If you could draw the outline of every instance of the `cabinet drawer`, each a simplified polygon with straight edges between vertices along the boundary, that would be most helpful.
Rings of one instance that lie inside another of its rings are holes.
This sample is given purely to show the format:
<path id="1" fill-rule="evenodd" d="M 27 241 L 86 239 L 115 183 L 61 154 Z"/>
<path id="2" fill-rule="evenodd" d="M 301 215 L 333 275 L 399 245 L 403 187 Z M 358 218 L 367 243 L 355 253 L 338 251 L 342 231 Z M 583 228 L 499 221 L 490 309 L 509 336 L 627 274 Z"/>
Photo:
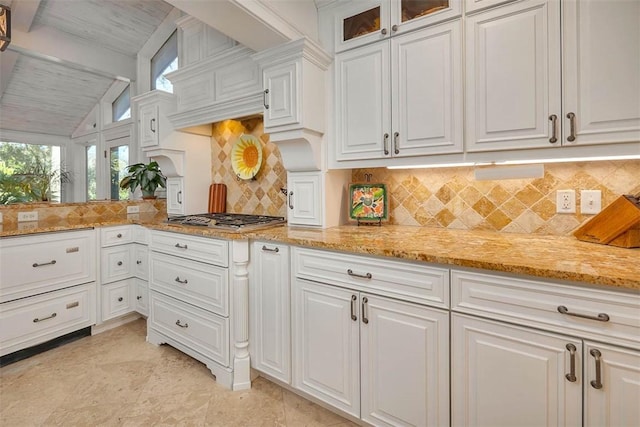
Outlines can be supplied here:
<path id="1" fill-rule="evenodd" d="M 101 241 L 101 246 L 104 247 L 123 244 L 132 243 L 134 239 L 132 230 L 133 226 L 128 225 L 122 226 L 100 228 Z"/>
<path id="2" fill-rule="evenodd" d="M 452 298 L 452 310 L 547 329 L 567 334 L 572 334 L 610 342 L 617 339 L 623 345 L 640 345 L 640 293 L 619 292 L 540 281 L 506 277 L 489 274 L 454 270 L 451 274 Z M 596 320 L 599 313 L 608 315 L 609 321 Z M 567 314 L 561 313 L 559 307 L 566 307 Z M 590 318 L 569 315 L 571 314 L 586 315 Z"/>
<path id="3" fill-rule="evenodd" d="M 195 237 L 177 233 L 153 231 L 151 235 L 151 250 L 179 256 L 193 260 L 204 262 L 217 265 L 224 267 L 228 267 L 228 242 L 221 240 Z"/>
<path id="4" fill-rule="evenodd" d="M 228 316 L 228 269 L 193 261 L 178 258 L 155 252 L 151 256 L 151 272 L 150 285 L 152 289 L 214 312 L 222 316 Z"/>
<path id="5" fill-rule="evenodd" d="M 228 319 L 220 317 L 191 305 L 179 301 L 153 291 L 150 294 L 150 327 L 165 335 L 178 341 L 182 344 L 193 349 L 225 366 L 229 366 L 229 323 Z"/>
<path id="6" fill-rule="evenodd" d="M 4 302 L 55 290 L 74 285 L 95 281 L 95 234 L 93 230 L 84 231 L 66 232 L 0 239 L 0 302 Z"/>
<path id="7" fill-rule="evenodd" d="M 133 279 L 128 279 L 101 286 L 102 296 L 102 306 L 101 320 L 105 321 L 134 311 L 134 302 L 131 296 L 133 293 L 132 287 L 134 286 Z"/>
<path id="8" fill-rule="evenodd" d="M 0 305 L 0 354 L 3 355 L 38 344 L 85 327 L 95 324 L 95 283 L 91 283 L 18 300 Z"/>
<path id="9" fill-rule="evenodd" d="M 294 248 L 294 269 L 296 277 L 325 283 L 342 285 L 361 290 L 374 292 L 383 295 L 444 308 L 449 308 L 449 295 L 448 269 L 437 268 L 423 264 L 403 261 L 354 255 L 301 248 Z"/>
<path id="10" fill-rule="evenodd" d="M 149 237 L 149 230 L 143 226 L 138 225 L 134 225 L 136 226 L 133 226 L 133 238 L 134 242 L 146 245 L 147 243 L 148 245 Z"/>
<path id="11" fill-rule="evenodd" d="M 133 249 L 131 245 L 123 245 L 101 249 L 101 279 L 103 284 L 125 279 L 130 278 L 133 274 L 133 269 L 131 261 Z"/>

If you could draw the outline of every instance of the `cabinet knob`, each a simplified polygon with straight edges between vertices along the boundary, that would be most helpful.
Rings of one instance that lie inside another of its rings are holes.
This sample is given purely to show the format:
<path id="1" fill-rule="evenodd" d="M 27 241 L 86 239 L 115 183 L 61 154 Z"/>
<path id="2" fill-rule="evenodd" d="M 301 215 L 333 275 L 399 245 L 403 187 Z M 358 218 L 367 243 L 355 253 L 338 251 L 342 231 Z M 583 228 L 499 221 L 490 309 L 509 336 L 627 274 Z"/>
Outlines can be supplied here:
<path id="1" fill-rule="evenodd" d="M 118 261 L 117 264 L 118 266 L 122 266 L 123 264 L 123 262 L 122 261 Z"/>
<path id="2" fill-rule="evenodd" d="M 120 233 L 118 233 L 116 237 L 118 238 L 122 238 L 122 234 Z"/>
<path id="3" fill-rule="evenodd" d="M 122 302 L 123 301 L 123 297 L 119 297 L 118 300 L 118 302 Z"/>
<path id="4" fill-rule="evenodd" d="M 398 26 L 399 25 L 396 24 L 392 25 L 391 29 L 394 33 L 395 32 L 398 30 Z"/>
<path id="5" fill-rule="evenodd" d="M 142 298 L 142 296 L 137 296 L 137 300 L 141 300 Z"/>
<path id="6" fill-rule="evenodd" d="M 142 264 L 142 261 L 141 260 L 137 260 L 136 263 L 138 265 Z"/>
<path id="7" fill-rule="evenodd" d="M 384 35 L 386 35 L 388 31 L 386 30 L 388 29 L 384 28 L 381 30 L 381 34 Z"/>

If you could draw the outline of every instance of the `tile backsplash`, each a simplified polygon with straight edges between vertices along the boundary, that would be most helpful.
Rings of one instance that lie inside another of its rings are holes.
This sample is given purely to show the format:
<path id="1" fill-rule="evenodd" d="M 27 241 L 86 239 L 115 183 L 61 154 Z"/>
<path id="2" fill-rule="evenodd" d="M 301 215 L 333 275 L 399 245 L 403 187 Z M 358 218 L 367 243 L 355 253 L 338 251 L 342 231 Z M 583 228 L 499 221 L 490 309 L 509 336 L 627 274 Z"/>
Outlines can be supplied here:
<path id="1" fill-rule="evenodd" d="M 278 147 L 269 141 L 269 135 L 264 133 L 262 117 L 241 120 L 228 120 L 214 124 L 212 130 L 212 169 L 211 174 L 213 183 L 224 183 L 227 187 L 227 211 L 234 213 L 259 214 L 278 216 L 286 216 L 286 197 L 279 189 L 286 186 L 287 178 Z M 239 180 L 234 173 L 231 162 L 231 150 L 238 137 L 243 134 L 250 134 L 259 138 L 263 144 L 263 164 L 254 180 Z"/>
<path id="2" fill-rule="evenodd" d="M 611 161 L 545 164 L 544 177 L 536 179 L 517 179 L 486 181 L 475 181 L 473 168 L 459 168 L 392 170 L 381 168 L 352 170 L 352 182 L 366 182 L 365 174 L 372 174 L 371 181 L 386 183 L 389 191 L 389 220 L 391 224 L 428 226 L 461 229 L 560 235 L 570 234 L 577 226 L 593 216 L 580 214 L 580 190 L 601 190 L 603 208 L 622 194 L 640 194 L 640 160 L 625 161 Z M 576 191 L 577 214 L 556 214 L 556 190 L 572 189 Z"/>

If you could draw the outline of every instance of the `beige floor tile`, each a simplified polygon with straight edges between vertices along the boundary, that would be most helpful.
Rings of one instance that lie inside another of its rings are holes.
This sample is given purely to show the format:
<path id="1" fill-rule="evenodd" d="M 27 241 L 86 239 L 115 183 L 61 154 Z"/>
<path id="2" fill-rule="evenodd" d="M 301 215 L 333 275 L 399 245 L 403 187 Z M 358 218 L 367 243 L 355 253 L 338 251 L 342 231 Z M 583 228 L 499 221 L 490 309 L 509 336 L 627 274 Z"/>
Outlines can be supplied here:
<path id="1" fill-rule="evenodd" d="M 328 410 L 318 405 L 291 392 L 285 390 L 283 394 L 286 420 L 287 426 L 303 426 L 308 427 L 335 426 L 356 426 L 356 424 L 351 423 L 343 418 Z"/>

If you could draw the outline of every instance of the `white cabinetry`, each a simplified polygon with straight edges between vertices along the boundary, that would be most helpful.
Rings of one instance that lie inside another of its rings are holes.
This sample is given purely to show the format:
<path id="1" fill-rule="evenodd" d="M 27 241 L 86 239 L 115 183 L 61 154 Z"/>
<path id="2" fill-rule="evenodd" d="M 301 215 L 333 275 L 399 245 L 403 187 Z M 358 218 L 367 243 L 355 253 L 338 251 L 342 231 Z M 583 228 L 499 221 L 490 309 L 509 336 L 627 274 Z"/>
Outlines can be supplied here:
<path id="1" fill-rule="evenodd" d="M 0 325 L 0 355 L 4 355 L 36 345 L 89 326 L 96 324 L 96 298 L 95 291 L 96 269 L 95 230 L 80 230 L 0 239 Z"/>
<path id="2" fill-rule="evenodd" d="M 608 291 L 472 272 L 452 271 L 452 317 L 452 424 L 461 426 L 490 425 L 502 426 L 521 425 L 522 420 L 535 425 L 559 426 L 571 425 L 635 426 L 640 419 L 638 404 L 624 404 L 640 400 L 640 296 Z M 482 320 L 472 315 L 496 320 Z"/>
<path id="3" fill-rule="evenodd" d="M 449 421 L 449 382 L 448 315 L 446 311 L 394 299 L 375 294 L 408 295 L 406 299 L 442 301 L 437 306 L 445 305 L 439 292 L 447 289 L 447 277 L 444 270 L 417 264 L 297 248 L 294 252 L 294 276 L 292 299 L 293 369 L 293 386 L 352 415 L 375 425 L 447 425 Z"/>
<path id="4" fill-rule="evenodd" d="M 232 47 L 236 44 L 234 40 L 226 36 L 193 17 L 189 16 L 185 16 L 176 22 L 178 29 L 178 54 L 180 67 L 184 68 Z"/>
<path id="5" fill-rule="evenodd" d="M 132 100 L 136 103 L 138 110 L 138 136 L 140 147 L 144 150 L 156 147 L 174 130 L 166 116 L 175 110 L 175 100 L 172 94 L 160 90 L 156 90 L 136 97 Z"/>
<path id="6" fill-rule="evenodd" d="M 100 307 L 100 321 L 103 322 L 133 312 L 136 306 L 134 297 L 136 292 L 134 276 L 136 271 L 134 265 L 134 225 L 125 225 L 123 226 L 106 227 L 100 229 L 101 244 L 100 267 L 101 272 L 100 295 L 101 300 Z"/>
<path id="7" fill-rule="evenodd" d="M 230 348 L 231 325 L 230 298 L 230 271 L 228 267 L 229 254 L 232 247 L 227 241 L 152 230 L 150 249 L 150 298 L 148 331 L 147 340 L 156 345 L 167 343 L 173 346 L 206 364 L 220 383 L 228 387 L 233 386 L 233 375 L 232 354 Z"/>
<path id="8" fill-rule="evenodd" d="M 257 241 L 252 243 L 250 285 L 250 310 L 251 316 L 250 339 L 250 350 L 252 367 L 286 383 L 291 384 L 290 287 L 290 274 L 289 249 L 288 245 Z"/>
<path id="9" fill-rule="evenodd" d="M 172 177 L 167 179 L 166 184 L 167 206 L 167 214 L 172 215 L 181 215 L 185 214 L 185 208 L 186 204 L 184 200 L 184 179 L 181 177 Z"/>
<path id="10" fill-rule="evenodd" d="M 640 139 L 640 103 L 637 95 L 640 90 L 640 62 L 637 57 L 640 46 L 640 32 L 637 22 L 640 11 L 639 2 L 619 1 L 602 2 L 582 1 L 561 2 L 546 0 L 528 0 L 504 5 L 466 16 L 466 131 L 469 151 L 506 150 L 605 143 L 636 142 Z"/>
<path id="11" fill-rule="evenodd" d="M 365 2 L 361 1 L 351 1 L 345 2 L 333 11 L 333 25 L 336 31 L 335 40 L 335 51 L 338 52 L 380 40 L 422 27 L 454 18 L 460 15 L 462 10 L 462 0 L 415 1 L 399 0 L 374 0 Z"/>
<path id="12" fill-rule="evenodd" d="M 289 172 L 287 180 L 288 191 L 287 198 L 287 220 L 290 225 L 308 225 L 317 226 L 322 225 L 322 213 L 323 191 L 322 172 Z"/>
<path id="13" fill-rule="evenodd" d="M 460 19 L 397 37 L 361 48 L 336 55 L 336 105 L 335 114 L 337 148 L 336 159 L 341 161 L 462 152 L 462 48 Z"/>

